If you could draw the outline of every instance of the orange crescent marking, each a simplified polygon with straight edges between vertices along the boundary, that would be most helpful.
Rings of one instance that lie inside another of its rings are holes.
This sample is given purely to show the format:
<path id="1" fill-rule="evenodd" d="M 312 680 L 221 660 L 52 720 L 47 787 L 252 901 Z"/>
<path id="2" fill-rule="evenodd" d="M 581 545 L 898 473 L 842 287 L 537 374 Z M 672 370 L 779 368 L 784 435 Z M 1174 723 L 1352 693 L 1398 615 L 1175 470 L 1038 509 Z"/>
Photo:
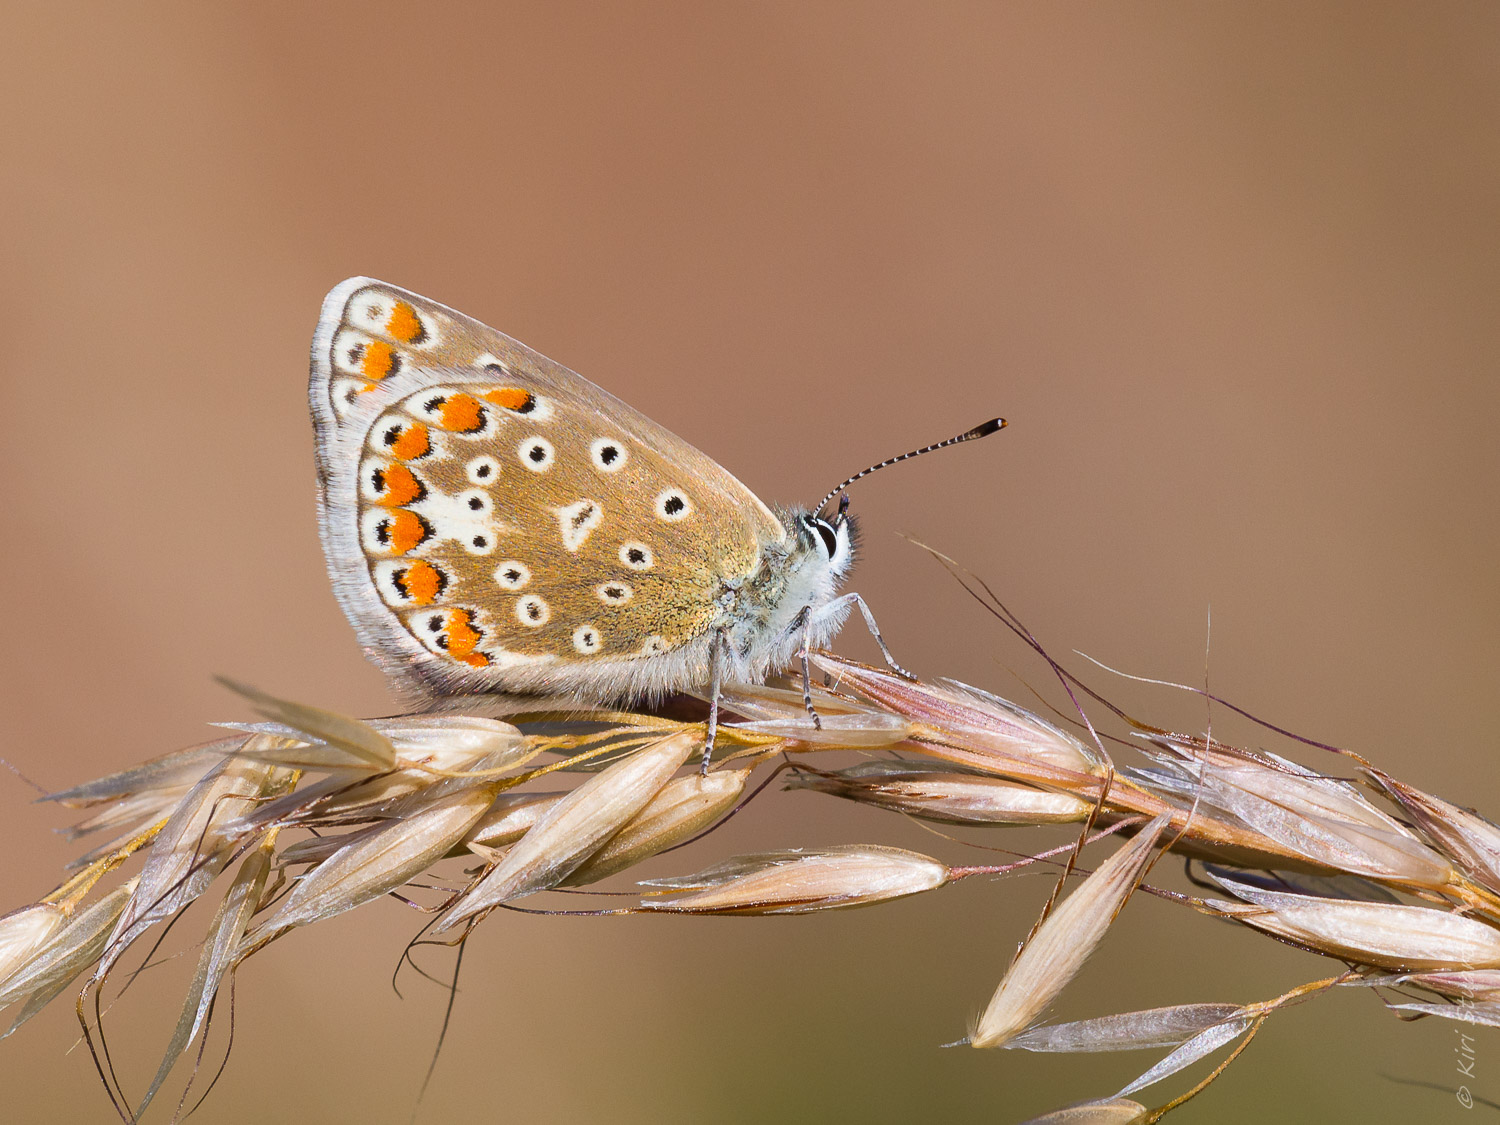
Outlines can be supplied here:
<path id="1" fill-rule="evenodd" d="M 438 595 L 443 585 L 442 575 L 435 567 L 424 561 L 415 561 L 407 569 L 402 579 L 402 587 L 415 604 L 424 606 L 432 603 Z"/>
<path id="2" fill-rule="evenodd" d="M 395 441 L 389 447 L 394 455 L 402 460 L 412 460 L 425 455 L 431 448 L 427 427 L 420 423 L 412 423 L 404 428 Z"/>
<path id="3" fill-rule="evenodd" d="M 473 653 L 474 649 L 482 638 L 482 634 L 471 625 L 469 612 L 464 611 L 454 611 L 450 617 L 447 633 L 448 642 L 447 651 L 449 655 L 459 660 L 463 660 Z"/>
<path id="4" fill-rule="evenodd" d="M 467 655 L 461 658 L 461 662 L 476 668 L 482 668 L 487 667 L 490 663 L 489 658 L 481 653 L 475 652 Z"/>
<path id="5" fill-rule="evenodd" d="M 425 329 L 422 322 L 411 305 L 398 299 L 394 305 L 385 327 L 388 334 L 401 343 L 411 343 L 426 337 Z"/>
<path id="6" fill-rule="evenodd" d="M 481 405 L 477 399 L 467 393 L 459 393 L 448 396 L 441 408 L 441 426 L 444 430 L 462 433 L 471 433 L 480 429 L 483 424 L 483 414 Z"/>
<path id="7" fill-rule="evenodd" d="M 401 507 L 417 499 L 422 495 L 423 487 L 411 470 L 404 465 L 393 463 L 382 470 L 385 487 L 383 495 L 379 498 L 378 503 L 388 507 Z"/>
<path id="8" fill-rule="evenodd" d="M 391 512 L 388 541 L 394 554 L 399 555 L 406 554 L 426 540 L 428 532 L 420 518 L 414 513 L 405 509 L 397 509 Z"/>
<path id="9" fill-rule="evenodd" d="M 378 381 L 390 374 L 395 365 L 395 352 L 391 346 L 381 341 L 372 340 L 365 345 L 361 366 L 362 376 L 372 381 Z"/>
<path id="10" fill-rule="evenodd" d="M 509 410 L 519 410 L 528 405 L 534 399 L 530 392 L 520 388 L 505 387 L 490 391 L 484 394 L 484 398 L 493 403 Z"/>

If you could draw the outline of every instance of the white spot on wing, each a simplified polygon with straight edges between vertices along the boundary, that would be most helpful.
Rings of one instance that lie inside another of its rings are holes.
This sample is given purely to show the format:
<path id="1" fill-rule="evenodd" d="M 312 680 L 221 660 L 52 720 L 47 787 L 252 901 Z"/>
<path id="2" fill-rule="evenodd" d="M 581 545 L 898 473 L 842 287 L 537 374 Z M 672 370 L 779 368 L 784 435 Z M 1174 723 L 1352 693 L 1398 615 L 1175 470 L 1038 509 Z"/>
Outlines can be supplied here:
<path id="1" fill-rule="evenodd" d="M 329 392 L 331 403 L 336 414 L 341 420 L 352 411 L 357 402 L 357 397 L 361 390 L 368 385 L 364 380 L 352 378 L 341 378 L 333 382 Z"/>
<path id="2" fill-rule="evenodd" d="M 580 654 L 589 655 L 598 653 L 602 647 L 602 638 L 597 628 L 591 624 L 585 624 L 580 626 L 573 632 L 572 639 L 574 647 Z"/>
<path id="3" fill-rule="evenodd" d="M 655 561 L 654 553 L 647 545 L 638 541 L 627 541 L 620 546 L 619 557 L 622 563 L 633 570 L 644 571 L 651 569 L 654 565 Z"/>
<path id="4" fill-rule="evenodd" d="M 633 596 L 633 591 L 630 586 L 622 582 L 607 582 L 595 588 L 597 595 L 604 604 L 614 606 L 623 605 L 630 601 Z"/>
<path id="5" fill-rule="evenodd" d="M 535 472 L 543 472 L 550 469 L 555 459 L 555 451 L 551 441 L 536 435 L 524 439 L 516 448 L 522 465 Z"/>
<path id="6" fill-rule="evenodd" d="M 537 595 L 525 595 L 517 600 L 516 607 L 516 617 L 522 625 L 535 628 L 545 625 L 550 617 L 550 607 L 546 601 Z"/>
<path id="7" fill-rule="evenodd" d="M 685 519 L 693 513 L 693 506 L 682 491 L 674 488 L 663 491 L 654 499 L 653 506 L 656 516 L 666 522 L 677 522 Z"/>
<path id="8" fill-rule="evenodd" d="M 514 591 L 524 588 L 529 582 L 531 578 L 531 572 L 525 564 L 515 560 L 507 560 L 500 563 L 495 569 L 494 576 L 496 582 L 502 589 Z"/>
<path id="9" fill-rule="evenodd" d="M 482 556 L 492 554 L 501 535 L 516 532 L 516 528 L 495 517 L 491 495 L 482 489 L 469 490 L 450 496 L 429 487 L 428 496 L 408 508 L 427 519 L 438 539 L 455 542 L 471 555 Z M 470 506 L 476 499 L 481 506 L 477 509 Z"/>
<path id="10" fill-rule="evenodd" d="M 603 518 L 604 513 L 602 507 L 594 500 L 582 499 L 570 505 L 554 509 L 558 517 L 564 545 L 568 551 L 576 553 Z"/>
<path id="11" fill-rule="evenodd" d="M 629 454 L 624 442 L 615 438 L 602 437 L 595 440 L 590 447 L 591 459 L 596 469 L 603 472 L 612 473 L 619 471 L 628 462 Z"/>
<path id="12" fill-rule="evenodd" d="M 466 477 L 472 483 L 478 485 L 485 485 L 491 483 L 498 478 L 500 471 L 500 463 L 495 457 L 488 455 L 483 455 L 470 460 L 466 467 Z"/>
<path id="13" fill-rule="evenodd" d="M 361 465 L 359 476 L 360 495 L 363 499 L 371 503 L 378 503 L 384 495 L 384 489 L 376 487 L 376 477 L 378 473 L 383 473 L 388 466 L 387 462 L 374 458 L 368 458 Z"/>

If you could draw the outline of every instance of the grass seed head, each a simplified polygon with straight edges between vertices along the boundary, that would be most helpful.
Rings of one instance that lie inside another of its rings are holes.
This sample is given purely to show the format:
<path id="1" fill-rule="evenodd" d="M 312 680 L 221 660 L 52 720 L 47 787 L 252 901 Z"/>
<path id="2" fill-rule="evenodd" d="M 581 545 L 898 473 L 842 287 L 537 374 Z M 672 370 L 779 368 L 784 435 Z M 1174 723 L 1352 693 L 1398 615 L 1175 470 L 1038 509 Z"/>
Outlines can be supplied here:
<path id="1" fill-rule="evenodd" d="M 362 833 L 300 879 L 280 909 L 245 939 L 246 949 L 260 946 L 287 930 L 330 918 L 380 897 L 406 884 L 449 852 L 466 835 L 491 804 L 492 792 L 488 787 L 473 786 L 466 791 L 442 797 L 421 810 Z"/>
<path id="2" fill-rule="evenodd" d="M 1256 764 L 1218 761 L 1203 768 L 1202 789 L 1214 808 L 1227 812 L 1247 826 L 1316 863 L 1357 874 L 1439 889 L 1454 880 L 1452 865 L 1398 822 L 1373 806 L 1342 780 L 1289 772 Z"/>
<path id="3" fill-rule="evenodd" d="M 216 764 L 191 790 L 152 843 L 140 879 L 140 888 L 121 916 L 95 975 L 101 979 L 132 941 L 151 926 L 175 914 L 196 898 L 215 878 L 245 835 L 232 824 L 262 797 L 291 784 L 295 775 L 281 767 L 232 757 Z M 255 735 L 250 742 L 275 742 L 273 736 Z"/>
<path id="4" fill-rule="evenodd" d="M 565 879 L 652 800 L 689 756 L 702 747 L 702 738 L 695 731 L 685 730 L 661 739 L 627 755 L 588 779 L 556 804 L 512 848 L 437 920 L 433 933 L 446 933 L 498 904 L 548 889 Z"/>
<path id="5" fill-rule="evenodd" d="M 629 868 L 686 840 L 707 828 L 733 807 L 743 794 L 751 770 L 720 769 L 705 775 L 696 773 L 674 779 L 564 881 L 563 885 L 578 886 L 592 883 Z"/>
<path id="6" fill-rule="evenodd" d="M 902 849 L 872 845 L 848 845 L 817 850 L 762 853 L 737 857 L 692 876 L 644 881 L 643 885 L 684 892 L 669 898 L 646 898 L 641 907 L 654 911 L 693 914 L 796 914 L 868 905 L 936 889 L 949 881 L 949 868 L 930 857 Z"/>
<path id="7" fill-rule="evenodd" d="M 1273 891 L 1232 880 L 1220 874 L 1214 877 L 1228 891 L 1259 910 L 1233 909 L 1231 915 L 1246 925 L 1285 937 L 1340 959 L 1387 968 L 1423 970 L 1500 967 L 1500 929 L 1450 911 L 1401 904 L 1364 902 Z"/>
<path id="8" fill-rule="evenodd" d="M 1152 1119 L 1146 1106 L 1126 1098 L 1113 1098 L 1105 1100 L 1079 1104 L 1063 1108 L 1027 1120 L 1020 1125 L 1140 1125 Z"/>
<path id="9" fill-rule="evenodd" d="M 4 988 L 7 981 L 27 963 L 33 953 L 67 921 L 67 914 L 62 908 L 50 903 L 38 903 L 18 909 L 0 917 L 0 989 Z"/>
<path id="10" fill-rule="evenodd" d="M 1016 957 L 978 1021 L 969 1043 L 976 1048 L 999 1047 L 1031 1025 L 1081 968 L 1130 894 L 1152 857 L 1152 850 L 1170 818 L 1164 815 L 1155 819 L 1099 866 L 1053 910 Z"/>
<path id="11" fill-rule="evenodd" d="M 1400 782 L 1380 770 L 1367 769 L 1368 775 L 1405 809 L 1419 829 L 1446 855 L 1479 884 L 1500 895 L 1500 826 L 1475 812 L 1458 806 Z"/>
<path id="12" fill-rule="evenodd" d="M 1077 797 L 962 770 L 934 768 L 932 764 L 876 760 L 833 772 L 802 770 L 790 774 L 786 788 L 812 790 L 925 819 L 954 824 L 998 824 L 1017 825 L 1080 822 L 1086 819 L 1093 805 Z"/>
<path id="13" fill-rule="evenodd" d="M 1099 754 L 1062 729 L 1000 698 L 955 682 L 939 685 L 910 681 L 896 675 L 826 654 L 815 654 L 812 661 L 822 670 L 834 676 L 840 686 L 848 685 L 881 705 L 936 732 L 943 741 L 1022 762 L 1030 761 L 1077 774 L 1098 774 L 1105 768 Z"/>
<path id="14" fill-rule="evenodd" d="M 0 1009 L 20 1001 L 24 1006 L 6 1031 L 7 1035 L 59 993 L 98 958 L 138 884 L 138 879 L 131 879 L 92 904 L 76 913 L 53 931 L 0 985 Z"/>

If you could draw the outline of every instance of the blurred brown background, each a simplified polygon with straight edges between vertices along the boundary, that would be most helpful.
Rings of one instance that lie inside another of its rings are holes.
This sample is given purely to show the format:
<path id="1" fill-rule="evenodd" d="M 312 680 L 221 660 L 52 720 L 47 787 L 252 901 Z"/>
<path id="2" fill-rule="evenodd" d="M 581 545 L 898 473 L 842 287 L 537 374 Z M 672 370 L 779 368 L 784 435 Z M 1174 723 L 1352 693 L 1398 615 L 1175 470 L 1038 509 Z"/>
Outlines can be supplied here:
<path id="1" fill-rule="evenodd" d="M 1495 703 L 1500 654 L 1497 282 L 1500 268 L 1500 11 L 1492 4 L 1184 5 L 595 4 L 423 6 L 361 4 L 8 7 L 0 93 L 7 110 L 0 168 L 7 620 L 1 753 L 41 785 L 57 788 L 205 738 L 205 721 L 246 716 L 211 673 L 356 714 L 392 706 L 329 594 L 314 525 L 305 356 L 322 294 L 353 272 L 383 277 L 471 313 L 594 379 L 707 450 L 769 500 L 810 500 L 863 464 L 1004 412 L 1006 435 L 873 478 L 853 494 L 868 546 L 856 579 L 904 663 L 1030 698 L 1008 669 L 1056 696 L 1041 669 L 898 532 L 912 532 L 980 571 L 1060 656 L 1076 648 L 1137 673 L 1201 683 L 1206 661 L 1214 688 L 1291 728 L 1359 749 L 1409 781 L 1497 812 Z M 1149 1055 L 1065 1059 L 943 1050 L 987 997 L 1050 885 L 1035 878 L 961 888 L 886 908 L 803 920 L 491 919 L 471 946 L 453 1029 L 419 1121 L 1010 1121 L 1072 1099 L 1109 1093 L 1149 1064 Z M 383 903 L 281 943 L 241 974 L 234 1057 L 202 1120 L 406 1121 L 441 1019 L 441 992 L 408 975 L 399 1001 L 386 982 L 415 917 Z M 1445 1121 L 1454 1078 L 1452 1026 L 1397 1024 L 1366 994 L 1328 997 L 1278 1019 L 1182 1121 Z M 1325 964 L 1153 901 L 1138 901 L 1057 1010 L 1064 1019 L 1185 1000 L 1260 1000 L 1327 971 Z M 112 1121 L 65 1000 L 0 1047 L 6 1121 Z M 956 856 L 954 847 L 884 816 L 803 794 L 774 794 L 678 867 L 737 850 L 870 839 Z M 72 850 L 50 833 L 65 817 L 0 773 L 0 909 L 45 893 Z M 165 1040 L 178 989 L 145 977 L 111 1016 L 127 1088 L 139 1093 Z M 1096 673 L 1090 677 L 1139 714 L 1201 730 L 1203 705 Z M 1480 1031 L 1478 1096 L 1500 1099 L 1500 1039 Z M 1268 744 L 1217 714 L 1215 732 Z M 842 649 L 872 653 L 856 626 Z"/>

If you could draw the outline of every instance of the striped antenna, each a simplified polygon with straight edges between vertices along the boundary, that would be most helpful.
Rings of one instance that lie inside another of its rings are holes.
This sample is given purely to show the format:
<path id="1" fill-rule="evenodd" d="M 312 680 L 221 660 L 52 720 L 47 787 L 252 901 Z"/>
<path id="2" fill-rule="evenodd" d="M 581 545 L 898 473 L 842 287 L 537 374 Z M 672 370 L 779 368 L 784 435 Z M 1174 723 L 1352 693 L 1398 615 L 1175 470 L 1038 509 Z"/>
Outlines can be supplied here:
<path id="1" fill-rule="evenodd" d="M 813 511 L 821 513 L 832 500 L 851 484 L 876 471 L 903 461 L 954 445 L 985 437 L 998 431 L 1007 425 L 1005 418 L 995 418 L 956 436 L 882 461 L 855 474 L 830 491 Z"/>

